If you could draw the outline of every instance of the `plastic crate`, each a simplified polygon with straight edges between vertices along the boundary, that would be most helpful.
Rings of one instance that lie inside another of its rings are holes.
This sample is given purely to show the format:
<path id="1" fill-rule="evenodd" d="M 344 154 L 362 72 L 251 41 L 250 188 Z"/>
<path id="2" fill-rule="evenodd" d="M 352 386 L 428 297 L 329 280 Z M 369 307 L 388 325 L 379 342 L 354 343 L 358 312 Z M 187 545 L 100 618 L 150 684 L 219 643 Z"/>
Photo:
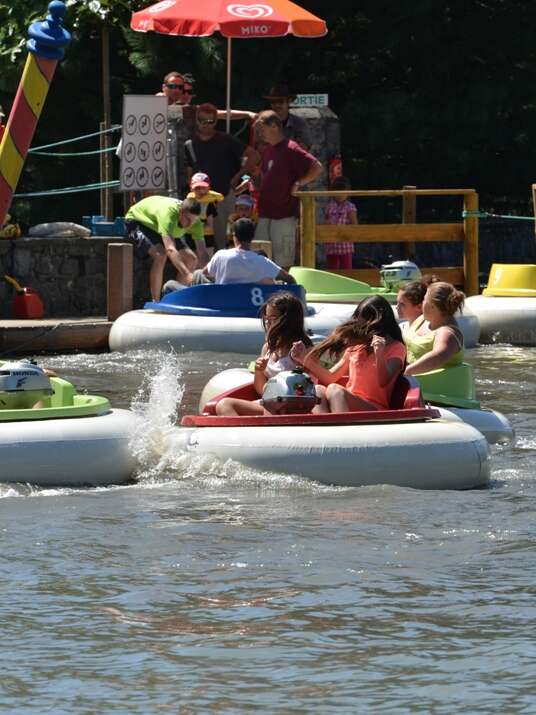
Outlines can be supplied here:
<path id="1" fill-rule="evenodd" d="M 92 234 L 98 236 L 125 236 L 126 234 L 125 219 L 117 216 L 113 222 L 107 221 L 104 216 L 98 215 L 91 216 L 82 216 L 82 225 L 90 229 Z"/>

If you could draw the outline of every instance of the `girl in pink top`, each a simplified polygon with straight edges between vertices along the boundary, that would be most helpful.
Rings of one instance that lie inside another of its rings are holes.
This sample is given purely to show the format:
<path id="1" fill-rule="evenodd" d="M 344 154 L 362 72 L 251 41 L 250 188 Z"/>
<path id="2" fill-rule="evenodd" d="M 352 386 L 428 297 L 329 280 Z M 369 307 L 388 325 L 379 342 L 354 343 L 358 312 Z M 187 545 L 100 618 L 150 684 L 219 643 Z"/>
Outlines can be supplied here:
<path id="1" fill-rule="evenodd" d="M 356 207 L 348 198 L 345 194 L 330 198 L 325 210 L 325 219 L 327 224 L 338 225 L 342 225 L 357 224 L 357 212 Z M 352 269 L 353 243 L 345 241 L 325 244 L 326 249 L 327 269 Z M 341 176 L 335 179 L 329 189 L 336 191 L 345 191 L 350 190 L 351 186 L 349 179 Z"/>
<path id="2" fill-rule="evenodd" d="M 321 385 L 325 386 L 322 402 L 315 408 L 315 412 L 340 412 L 388 409 L 394 384 L 405 368 L 406 351 L 401 332 L 389 303 L 381 296 L 375 295 L 362 300 L 357 307 L 351 320 L 337 327 L 330 336 L 308 352 L 305 345 L 300 342 L 294 343 L 290 353 L 292 358 L 317 377 Z M 324 368 L 319 361 L 321 355 L 326 352 L 338 360 L 331 369 Z M 345 387 L 337 383 L 348 375 Z"/>

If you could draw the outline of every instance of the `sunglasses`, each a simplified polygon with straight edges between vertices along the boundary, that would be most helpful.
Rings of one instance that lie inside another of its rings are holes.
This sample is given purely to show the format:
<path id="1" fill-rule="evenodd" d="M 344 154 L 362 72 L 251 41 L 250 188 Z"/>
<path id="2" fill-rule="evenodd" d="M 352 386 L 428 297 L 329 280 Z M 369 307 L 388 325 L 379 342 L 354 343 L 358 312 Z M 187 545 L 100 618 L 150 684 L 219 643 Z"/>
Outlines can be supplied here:
<path id="1" fill-rule="evenodd" d="M 198 118 L 197 121 L 198 123 L 202 125 L 206 125 L 215 124 L 217 120 L 215 119 L 202 118 Z"/>
<path id="2" fill-rule="evenodd" d="M 166 87 L 167 87 L 171 89 L 175 89 L 184 90 L 184 85 L 180 84 L 172 83 L 166 83 Z"/>

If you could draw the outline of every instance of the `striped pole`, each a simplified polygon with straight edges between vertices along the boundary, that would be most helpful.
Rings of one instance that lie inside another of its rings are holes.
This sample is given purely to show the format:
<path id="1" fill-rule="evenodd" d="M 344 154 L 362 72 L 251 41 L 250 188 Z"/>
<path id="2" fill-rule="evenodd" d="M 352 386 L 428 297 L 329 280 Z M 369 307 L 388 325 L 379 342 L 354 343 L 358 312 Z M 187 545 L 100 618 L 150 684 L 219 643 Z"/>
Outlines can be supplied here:
<path id="1" fill-rule="evenodd" d="M 0 226 L 3 224 L 21 173 L 28 150 L 58 62 L 64 55 L 64 47 L 70 42 L 70 33 L 63 28 L 63 20 L 66 10 L 65 4 L 59 0 L 52 0 L 48 6 L 49 13 L 45 21 L 32 23 L 28 30 L 29 40 L 26 45 L 29 53 L 0 146 Z"/>

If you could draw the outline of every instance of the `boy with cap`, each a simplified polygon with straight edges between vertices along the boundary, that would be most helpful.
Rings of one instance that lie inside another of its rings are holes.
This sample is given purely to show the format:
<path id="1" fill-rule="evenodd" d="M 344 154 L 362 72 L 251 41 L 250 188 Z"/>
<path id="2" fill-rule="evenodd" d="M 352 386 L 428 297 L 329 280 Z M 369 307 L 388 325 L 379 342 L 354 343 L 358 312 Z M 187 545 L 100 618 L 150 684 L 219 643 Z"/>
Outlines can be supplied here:
<path id="1" fill-rule="evenodd" d="M 256 220 L 255 203 L 253 197 L 249 194 L 242 194 L 237 196 L 235 202 L 235 210 L 233 214 L 234 220 L 238 218 L 249 218 L 254 221 Z"/>
<path id="2" fill-rule="evenodd" d="M 248 194 L 241 194 L 236 197 L 234 211 L 229 215 L 227 227 L 227 248 L 232 247 L 233 241 L 234 226 L 236 221 L 241 218 L 246 218 L 251 219 L 256 226 L 257 217 L 257 213 L 255 209 L 255 203 L 253 198 Z"/>

